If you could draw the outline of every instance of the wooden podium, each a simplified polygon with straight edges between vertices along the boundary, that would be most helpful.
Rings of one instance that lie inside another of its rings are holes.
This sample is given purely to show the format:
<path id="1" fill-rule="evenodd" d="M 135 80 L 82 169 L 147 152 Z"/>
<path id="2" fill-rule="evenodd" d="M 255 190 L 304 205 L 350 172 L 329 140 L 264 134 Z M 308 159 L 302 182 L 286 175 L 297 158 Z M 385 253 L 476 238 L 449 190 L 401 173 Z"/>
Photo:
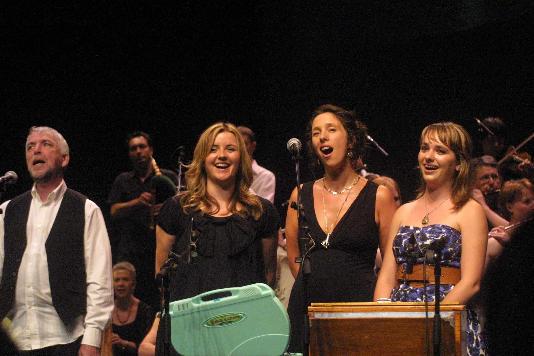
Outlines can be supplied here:
<path id="1" fill-rule="evenodd" d="M 310 321 L 310 355 L 371 355 L 375 356 L 390 355 L 426 355 L 425 342 L 425 329 L 428 324 L 429 353 L 432 354 L 433 316 L 433 303 L 428 303 L 428 323 L 425 318 L 425 303 L 394 303 L 312 303 L 308 310 Z M 441 347 L 442 355 L 461 355 L 466 353 L 465 340 L 466 320 L 465 306 L 456 304 L 441 304 L 441 327 L 442 343 Z"/>

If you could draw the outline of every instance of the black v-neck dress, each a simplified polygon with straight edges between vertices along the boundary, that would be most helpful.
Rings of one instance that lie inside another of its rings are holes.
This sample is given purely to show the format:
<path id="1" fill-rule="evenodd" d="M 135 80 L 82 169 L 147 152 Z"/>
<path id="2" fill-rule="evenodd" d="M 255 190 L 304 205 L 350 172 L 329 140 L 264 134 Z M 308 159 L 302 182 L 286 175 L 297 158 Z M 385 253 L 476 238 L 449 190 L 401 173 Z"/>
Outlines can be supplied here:
<path id="1" fill-rule="evenodd" d="M 301 199 L 306 219 L 311 236 L 315 242 L 315 247 L 310 254 L 311 273 L 309 277 L 308 286 L 309 302 L 363 302 L 372 301 L 376 278 L 374 271 L 375 258 L 379 240 L 379 231 L 375 221 L 375 205 L 378 186 L 368 181 L 362 190 L 345 214 L 339 221 L 330 237 L 328 250 L 322 247 L 321 242 L 326 239 L 326 235 L 319 225 L 314 207 L 313 194 L 313 182 L 308 182 L 303 185 L 301 193 Z M 302 352 L 303 313 L 304 309 L 302 276 L 299 272 L 292 290 L 288 308 L 291 324 L 290 352 Z"/>

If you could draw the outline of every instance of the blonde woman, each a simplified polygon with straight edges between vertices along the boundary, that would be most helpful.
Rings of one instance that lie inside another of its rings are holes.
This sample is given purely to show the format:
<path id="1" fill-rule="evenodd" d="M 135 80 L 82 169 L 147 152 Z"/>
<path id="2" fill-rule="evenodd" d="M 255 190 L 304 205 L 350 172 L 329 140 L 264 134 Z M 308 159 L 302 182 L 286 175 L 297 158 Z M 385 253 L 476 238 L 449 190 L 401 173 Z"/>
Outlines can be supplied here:
<path id="1" fill-rule="evenodd" d="M 156 271 L 158 271 L 171 250 L 184 257 L 171 283 L 171 300 L 187 298 L 207 291 L 221 288 L 242 286 L 258 282 L 263 282 L 273 286 L 276 274 L 276 254 L 279 219 L 274 206 L 268 201 L 251 193 L 249 188 L 252 181 L 251 159 L 246 151 L 242 136 L 234 125 L 227 123 L 216 123 L 202 133 L 195 148 L 193 159 L 186 174 L 187 191 L 168 200 L 161 209 L 156 230 L 157 243 L 156 256 Z M 140 351 L 147 355 L 155 337 L 159 320 L 156 319 L 155 325 L 145 340 L 146 344 Z"/>

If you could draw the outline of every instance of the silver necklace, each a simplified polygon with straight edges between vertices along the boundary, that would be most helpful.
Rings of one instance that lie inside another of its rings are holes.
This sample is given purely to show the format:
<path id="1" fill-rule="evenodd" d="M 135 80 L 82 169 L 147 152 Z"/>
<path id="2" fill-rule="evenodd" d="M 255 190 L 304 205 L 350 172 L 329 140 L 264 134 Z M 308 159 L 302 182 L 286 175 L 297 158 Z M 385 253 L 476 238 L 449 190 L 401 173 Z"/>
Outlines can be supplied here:
<path id="1" fill-rule="evenodd" d="M 356 176 L 350 185 L 344 188 L 339 192 L 331 191 L 327 188 L 324 182 L 324 177 L 323 180 L 322 201 L 323 205 L 323 214 L 325 222 L 326 237 L 321 244 L 326 250 L 329 246 L 329 241 L 332 233 L 338 220 L 340 213 L 342 210 L 349 197 L 352 187 L 358 183 L 360 176 Z M 331 225 L 332 230 L 329 230 L 328 217 L 327 217 L 325 200 L 324 195 L 325 190 L 335 195 L 341 194 L 348 190 L 348 192 L 336 215 L 335 221 Z"/>
<path id="2" fill-rule="evenodd" d="M 429 224 L 430 220 L 430 215 L 440 207 L 447 201 L 451 198 L 449 198 L 445 199 L 430 211 L 429 212 L 427 206 L 427 202 L 426 195 L 424 199 L 426 213 L 422 219 L 421 224 L 424 226 Z"/>
<path id="3" fill-rule="evenodd" d="M 350 185 L 346 186 L 339 191 L 334 190 L 328 187 L 325 182 L 325 178 L 323 176 L 322 180 L 323 186 L 326 191 L 335 196 L 338 195 L 340 195 L 346 192 L 351 190 L 355 184 L 359 181 L 359 177 L 361 176 L 357 176 L 351 183 Z"/>

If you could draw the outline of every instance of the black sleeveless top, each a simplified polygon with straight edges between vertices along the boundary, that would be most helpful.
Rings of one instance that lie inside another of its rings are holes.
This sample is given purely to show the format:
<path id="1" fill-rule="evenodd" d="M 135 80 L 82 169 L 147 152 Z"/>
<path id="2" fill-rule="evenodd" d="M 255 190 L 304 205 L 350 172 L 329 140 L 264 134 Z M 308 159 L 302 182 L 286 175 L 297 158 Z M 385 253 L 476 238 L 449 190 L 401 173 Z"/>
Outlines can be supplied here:
<path id="1" fill-rule="evenodd" d="M 303 185 L 301 198 L 307 223 L 311 236 L 315 242 L 315 247 L 310 254 L 311 274 L 308 281 L 309 302 L 361 302 L 372 301 L 376 278 L 373 268 L 379 241 L 379 230 L 375 220 L 375 205 L 378 186 L 371 182 L 367 183 L 344 215 L 337 224 L 330 237 L 328 250 L 324 248 L 320 243 L 326 239 L 326 235 L 319 225 L 314 207 L 313 194 L 313 182 L 308 182 Z M 289 351 L 294 352 L 301 351 L 303 314 L 304 307 L 302 297 L 302 275 L 299 273 L 292 290 L 288 310 L 291 322 L 291 342 Z"/>

